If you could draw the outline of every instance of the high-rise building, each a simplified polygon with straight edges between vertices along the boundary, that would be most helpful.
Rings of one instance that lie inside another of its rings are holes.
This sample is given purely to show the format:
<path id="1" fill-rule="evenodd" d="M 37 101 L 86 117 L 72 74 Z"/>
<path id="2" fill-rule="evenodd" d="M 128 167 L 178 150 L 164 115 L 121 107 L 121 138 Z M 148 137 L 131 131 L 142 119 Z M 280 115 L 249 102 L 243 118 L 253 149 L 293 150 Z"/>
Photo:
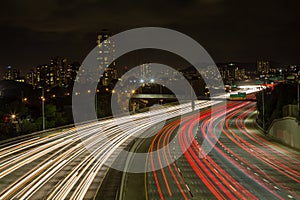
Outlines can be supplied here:
<path id="1" fill-rule="evenodd" d="M 35 69 L 32 69 L 31 71 L 27 73 L 26 78 L 26 83 L 31 85 L 35 88 L 37 83 L 36 78 L 37 80 L 36 73 Z"/>
<path id="2" fill-rule="evenodd" d="M 69 85 L 70 84 L 74 81 L 79 67 L 74 67 L 74 69 L 73 70 L 73 65 L 68 65 L 67 63 L 67 59 L 65 58 L 58 57 L 50 60 L 50 65 L 40 65 L 38 66 L 34 69 L 29 72 L 26 77 L 26 82 L 31 85 L 35 88 L 43 87 L 44 88 L 51 88 L 56 86 L 60 86 L 60 87 Z"/>
<path id="3" fill-rule="evenodd" d="M 257 61 L 257 70 L 260 76 L 261 75 L 265 75 L 269 73 L 270 67 L 270 62 L 268 61 Z"/>
<path id="4" fill-rule="evenodd" d="M 237 80 L 239 71 L 239 69 L 237 65 L 238 64 L 232 63 L 228 63 L 228 65 L 227 63 L 225 68 L 229 71 L 227 72 L 228 74 L 228 80 L 232 82 L 232 81 Z"/>
<path id="5" fill-rule="evenodd" d="M 8 65 L 7 70 L 5 73 L 4 79 L 7 80 L 16 80 L 20 78 L 20 71 L 17 69 L 13 69 L 10 65 L 9 67 Z"/>
<path id="6" fill-rule="evenodd" d="M 50 67 L 48 76 L 49 80 L 48 86 L 49 85 L 56 85 L 63 86 L 67 85 L 68 80 L 67 80 L 66 76 L 67 66 L 67 59 L 65 58 L 58 57 L 56 58 L 52 58 L 50 62 Z"/>
<path id="7" fill-rule="evenodd" d="M 47 74 L 49 74 L 49 66 L 47 65 L 40 65 L 38 66 L 37 66 L 35 71 L 36 81 L 36 87 L 42 87 L 44 88 L 48 86 L 48 81 L 50 80 L 47 80 Z"/>
<path id="8" fill-rule="evenodd" d="M 113 80 L 117 78 L 117 73 L 116 69 L 115 62 L 113 62 L 115 58 L 115 42 L 110 38 L 111 34 L 111 33 L 106 30 L 102 30 L 98 36 L 97 42 L 99 50 L 97 59 L 99 63 L 99 66 L 100 70 L 104 70 L 104 72 L 101 78 L 103 86 L 108 86 L 111 82 Z"/>
<path id="9" fill-rule="evenodd" d="M 74 82 L 76 78 L 77 74 L 78 71 L 80 67 L 80 63 L 76 62 L 69 64 L 67 66 L 66 72 L 65 70 L 66 84 L 68 85 Z"/>

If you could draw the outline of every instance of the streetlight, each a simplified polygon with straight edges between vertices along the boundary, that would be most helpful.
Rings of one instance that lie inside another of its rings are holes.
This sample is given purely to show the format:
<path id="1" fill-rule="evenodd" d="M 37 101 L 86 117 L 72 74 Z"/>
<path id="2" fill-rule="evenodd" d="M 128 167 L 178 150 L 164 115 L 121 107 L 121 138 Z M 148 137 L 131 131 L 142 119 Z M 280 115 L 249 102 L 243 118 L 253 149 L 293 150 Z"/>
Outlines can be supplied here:
<path id="1" fill-rule="evenodd" d="M 160 99 L 160 103 L 162 106 L 163 102 L 163 99 Z"/>
<path id="2" fill-rule="evenodd" d="M 42 104 L 42 125 L 44 131 L 45 129 L 45 106 L 44 105 L 45 101 L 44 94 L 44 90 L 42 87 L 42 98 L 41 96 Z"/>
<path id="3" fill-rule="evenodd" d="M 12 114 L 11 117 L 12 120 L 16 119 L 16 115 L 14 114 Z"/>
<path id="4" fill-rule="evenodd" d="M 97 89 L 95 95 L 95 105 L 96 115 L 98 119 L 98 110 L 97 112 L 98 106 L 98 94 L 100 91 L 101 90 Z"/>
<path id="5" fill-rule="evenodd" d="M 263 108 L 262 112 L 263 124 L 263 130 L 265 134 L 265 105 L 264 100 L 265 102 L 264 95 L 264 88 L 262 88 L 262 110 Z"/>
<path id="6" fill-rule="evenodd" d="M 300 115 L 300 103 L 299 98 L 300 100 L 300 96 L 299 85 L 300 81 L 299 79 L 297 85 L 298 87 L 298 91 L 297 89 L 298 97 L 298 101 L 297 99 L 298 107 L 298 115 Z"/>

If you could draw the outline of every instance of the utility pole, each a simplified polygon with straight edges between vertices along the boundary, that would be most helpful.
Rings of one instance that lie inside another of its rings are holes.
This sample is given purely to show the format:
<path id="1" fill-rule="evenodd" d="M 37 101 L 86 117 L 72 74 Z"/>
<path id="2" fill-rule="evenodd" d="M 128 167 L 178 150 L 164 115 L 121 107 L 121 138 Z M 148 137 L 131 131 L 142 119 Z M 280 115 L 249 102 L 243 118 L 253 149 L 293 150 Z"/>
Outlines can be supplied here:
<path id="1" fill-rule="evenodd" d="M 300 114 L 300 103 L 299 98 L 300 100 L 300 96 L 299 85 L 300 81 L 298 78 L 298 84 L 297 82 L 298 89 L 297 91 L 298 95 L 298 101 L 297 99 L 298 107 L 298 117 Z"/>
<path id="2" fill-rule="evenodd" d="M 41 97 L 42 103 L 42 125 L 44 131 L 45 129 L 45 104 L 44 106 L 45 101 L 44 92 L 44 88 L 42 88 L 42 99 Z"/>
<path id="3" fill-rule="evenodd" d="M 98 113 L 97 108 L 98 110 L 98 104 L 97 106 L 98 99 L 97 101 L 98 97 L 97 98 L 98 94 L 98 90 L 97 88 L 95 95 L 95 104 L 96 116 L 98 120 Z"/>
<path id="4" fill-rule="evenodd" d="M 263 111 L 262 111 L 263 125 L 263 130 L 265 134 L 265 104 L 264 100 L 265 102 L 264 95 L 264 87 L 262 90 L 262 105 Z"/>

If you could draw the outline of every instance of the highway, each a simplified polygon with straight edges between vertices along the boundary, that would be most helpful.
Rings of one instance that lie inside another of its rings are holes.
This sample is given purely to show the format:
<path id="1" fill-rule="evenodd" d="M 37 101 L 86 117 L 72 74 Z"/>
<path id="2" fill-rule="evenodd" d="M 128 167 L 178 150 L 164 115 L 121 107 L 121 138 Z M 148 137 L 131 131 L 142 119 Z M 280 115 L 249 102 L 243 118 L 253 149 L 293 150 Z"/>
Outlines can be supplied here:
<path id="1" fill-rule="evenodd" d="M 127 116 L 95 122 L 59 131 L 55 131 L 45 134 L 34 134 L 8 142 L 2 142 L 0 148 L 0 199 L 93 199 L 108 169 L 107 164 L 114 162 L 118 154 L 118 149 L 126 146 L 133 140 L 133 136 L 137 136 L 150 127 L 164 120 L 173 118 L 185 113 L 191 112 L 191 104 L 187 103 L 181 105 L 169 107 L 135 115 Z M 218 102 L 199 101 L 195 104 L 197 108 L 209 106 Z"/>
<path id="2" fill-rule="evenodd" d="M 176 138 L 185 154 L 167 167 L 147 174 L 145 181 L 147 185 L 147 193 L 148 199 L 300 199 L 300 152 L 288 148 L 268 140 L 255 125 L 255 119 L 256 105 L 252 102 L 238 102 L 227 102 L 227 115 L 225 118 L 222 105 L 218 106 L 220 111 L 211 116 L 210 109 L 205 109 L 201 110 L 200 115 L 196 114 L 187 115 L 183 120 L 183 125 L 179 131 L 180 135 Z M 158 153 L 157 149 L 161 149 L 171 141 L 174 131 L 179 128 L 180 120 L 175 120 L 163 128 L 157 135 L 153 141 L 150 148 L 150 153 L 148 166 L 153 167 L 158 164 L 162 160 L 170 160 L 178 155 L 178 150 L 166 148 L 164 153 L 160 153 L 161 160 L 152 159 L 153 155 Z M 212 151 L 206 154 L 207 145 L 213 145 L 214 147 Z M 216 138 L 216 133 L 220 133 L 220 139 Z M 193 134 L 195 131 L 198 133 L 194 138 Z M 190 142 L 192 142 L 192 146 L 188 147 Z M 185 147 L 189 149 L 186 152 Z"/>
<path id="3" fill-rule="evenodd" d="M 216 101 L 197 101 L 193 112 L 190 103 L 154 109 L 148 112 L 89 123 L 70 128 L 31 135 L 0 143 L 0 199 L 94 199 L 99 192 L 99 188 L 106 177 L 109 167 L 117 158 L 121 148 L 126 148 L 134 139 L 159 123 L 168 120 L 167 124 L 153 136 L 153 140 L 149 147 L 149 153 L 145 165 L 151 172 L 145 173 L 144 180 L 145 193 L 146 199 L 300 199 L 300 153 L 268 140 L 256 126 L 254 122 L 256 112 L 255 103 L 247 101 L 228 101 L 227 103 Z M 178 144 L 177 148 L 167 144 L 174 143 Z M 213 114 L 211 105 L 215 105 Z M 155 171 L 158 167 L 164 168 Z"/>

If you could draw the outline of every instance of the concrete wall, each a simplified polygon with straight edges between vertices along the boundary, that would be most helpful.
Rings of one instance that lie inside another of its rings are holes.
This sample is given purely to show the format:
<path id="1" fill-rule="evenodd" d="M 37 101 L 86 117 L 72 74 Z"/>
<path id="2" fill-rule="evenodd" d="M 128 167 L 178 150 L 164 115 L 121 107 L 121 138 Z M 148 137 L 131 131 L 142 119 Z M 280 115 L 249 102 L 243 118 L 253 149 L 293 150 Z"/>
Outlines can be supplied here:
<path id="1" fill-rule="evenodd" d="M 297 117 L 298 115 L 298 106 L 296 105 L 287 105 L 283 107 L 283 117 L 289 117 L 287 116 L 293 117 Z"/>
<path id="2" fill-rule="evenodd" d="M 300 125 L 298 121 L 294 118 L 290 117 L 284 117 L 284 118 L 276 120 L 274 120 L 269 129 L 268 134 L 275 139 L 278 140 L 287 145 L 297 149 L 300 149 Z"/>

